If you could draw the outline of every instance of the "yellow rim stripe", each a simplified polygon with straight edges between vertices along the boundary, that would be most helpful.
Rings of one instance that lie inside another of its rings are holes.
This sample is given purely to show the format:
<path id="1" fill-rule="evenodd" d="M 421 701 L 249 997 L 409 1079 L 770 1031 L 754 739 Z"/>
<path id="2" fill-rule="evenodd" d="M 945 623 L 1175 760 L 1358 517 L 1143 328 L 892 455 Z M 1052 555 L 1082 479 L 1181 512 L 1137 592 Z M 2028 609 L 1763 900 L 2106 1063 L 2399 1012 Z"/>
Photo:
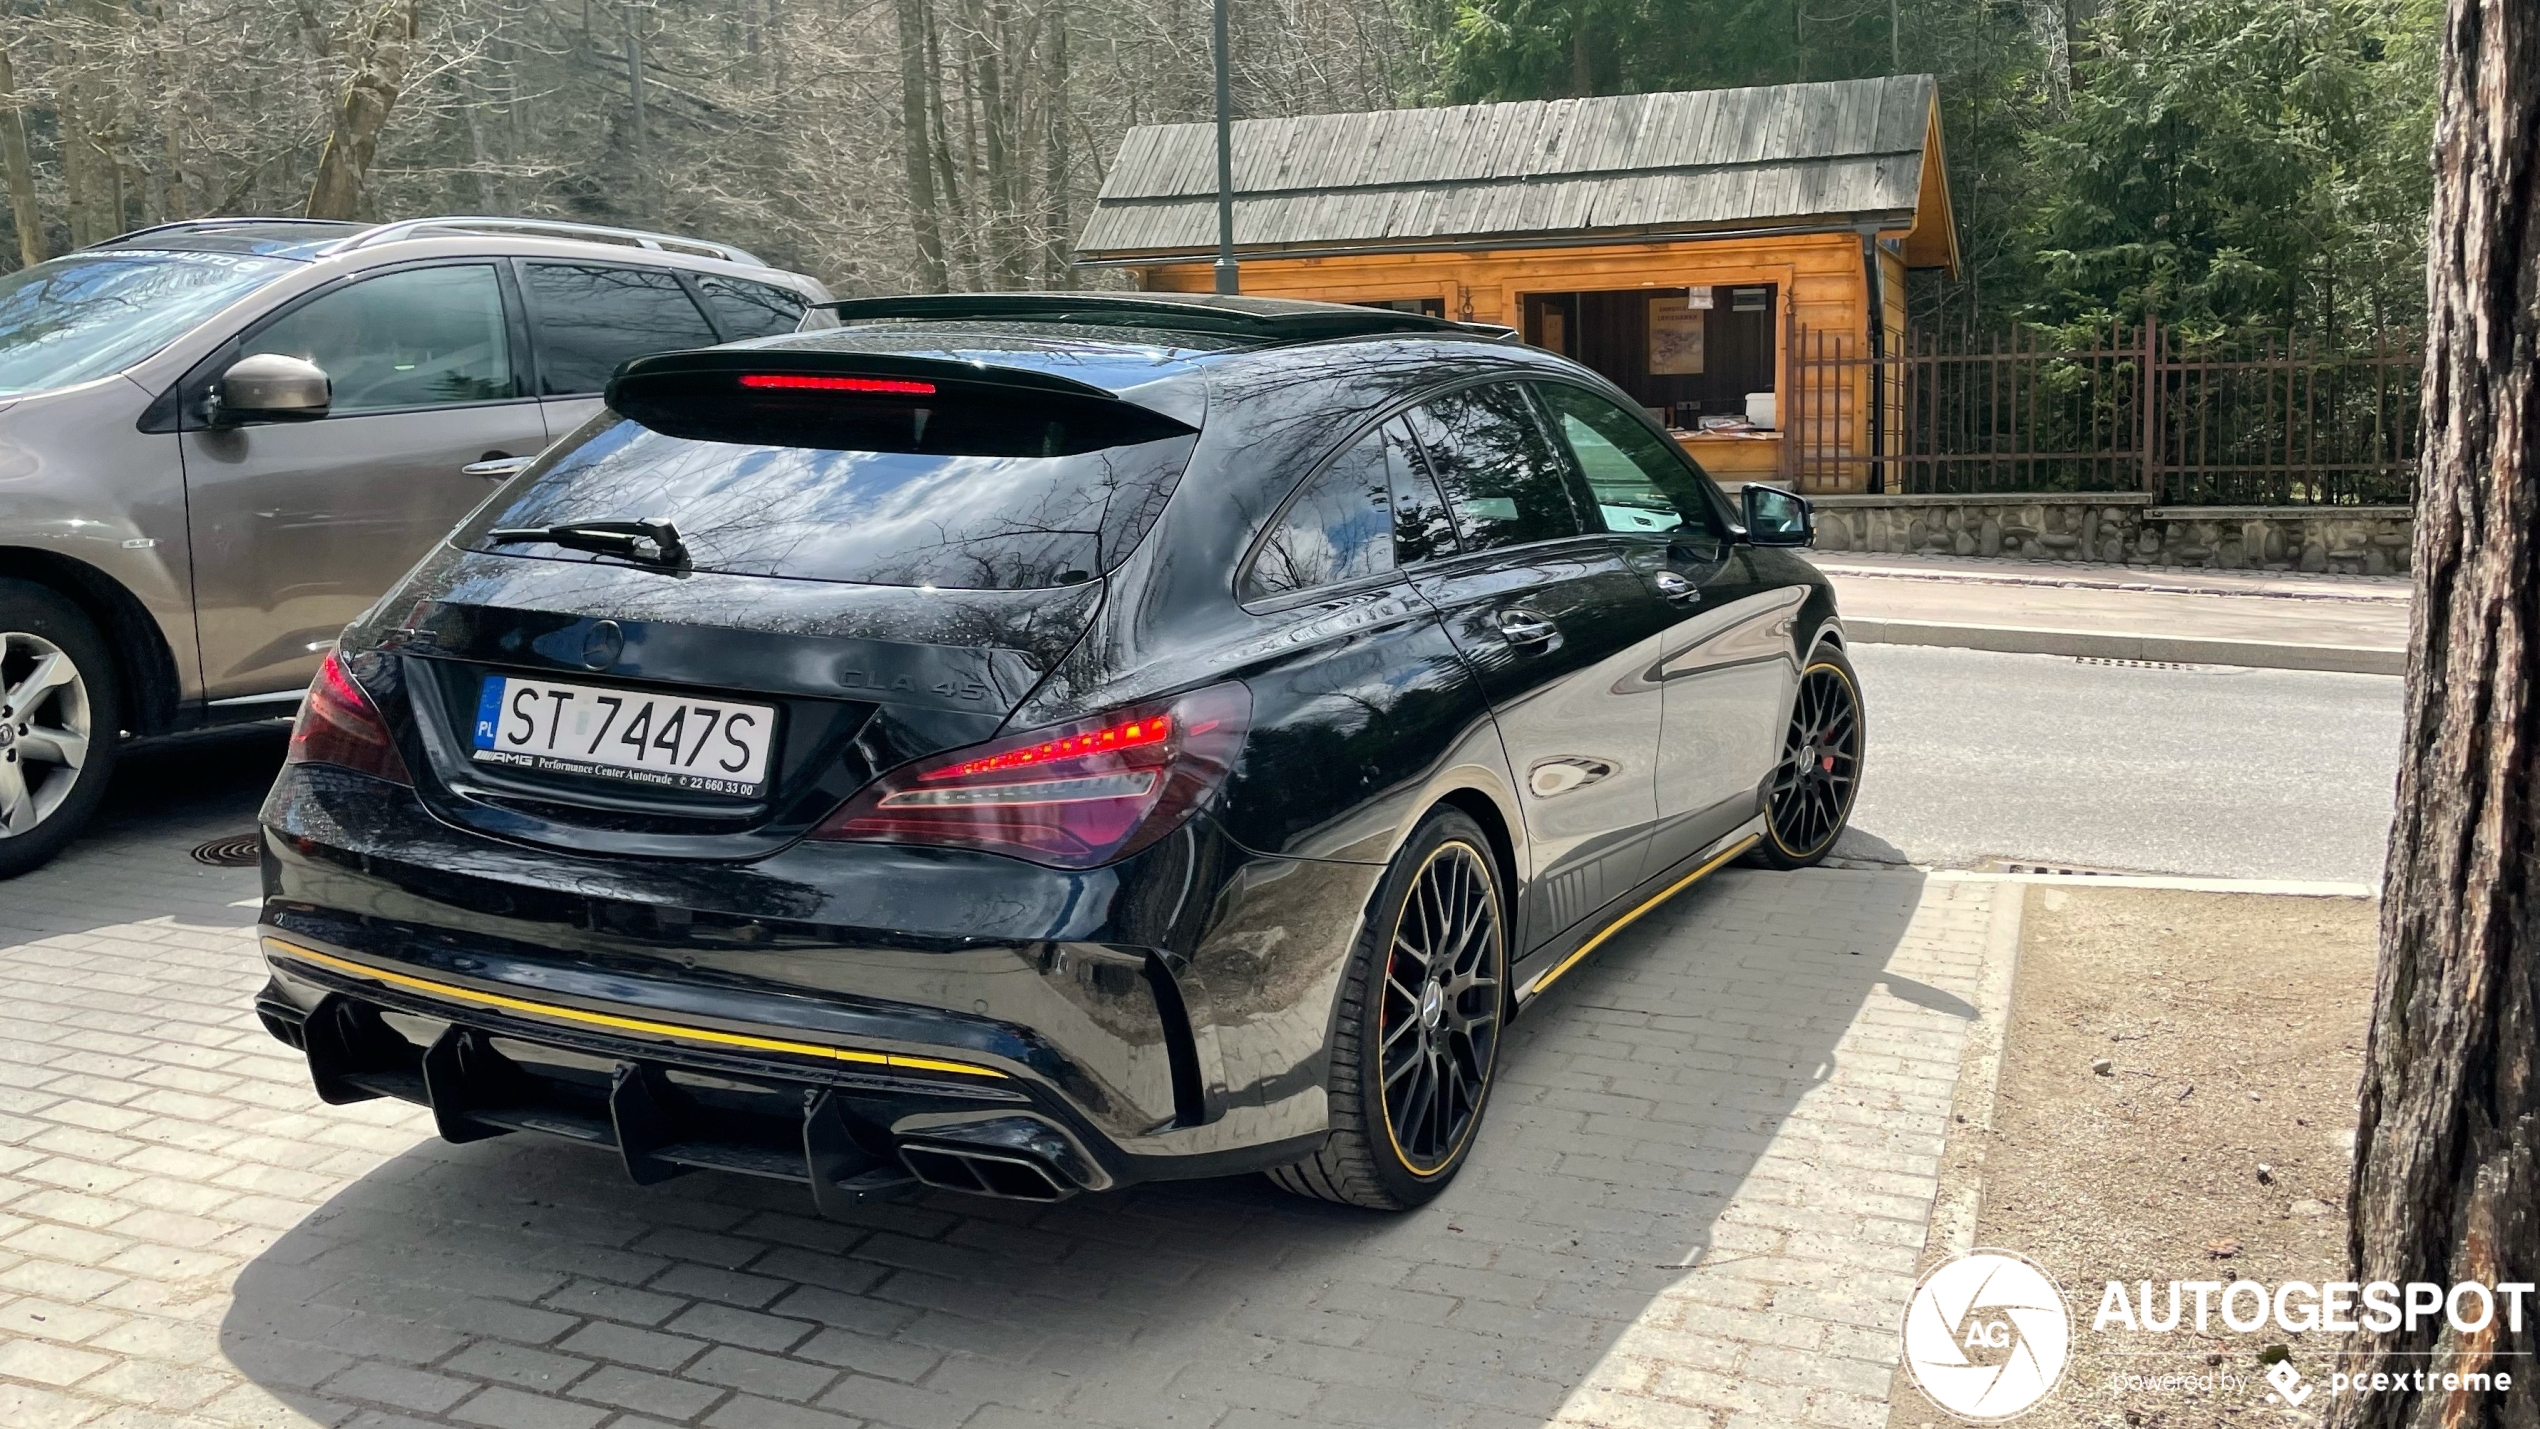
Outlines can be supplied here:
<path id="1" fill-rule="evenodd" d="M 1605 941 L 1659 905 L 1760 841 L 1761 835 L 1750 836 L 1724 851 L 1619 918 L 1590 938 L 1554 967 L 1536 979 L 1522 995 L 1526 998 L 1535 997 Z"/>
<path id="2" fill-rule="evenodd" d="M 355 976 L 371 979 L 433 996 L 555 1020 L 714 1045 L 791 1054 L 841 1062 L 1002 1078 L 1008 1075 L 992 1068 L 924 1057 L 874 1052 L 745 1035 L 593 1012 L 488 993 L 390 971 L 330 955 L 271 937 L 261 939 L 268 954 L 310 962 Z"/>

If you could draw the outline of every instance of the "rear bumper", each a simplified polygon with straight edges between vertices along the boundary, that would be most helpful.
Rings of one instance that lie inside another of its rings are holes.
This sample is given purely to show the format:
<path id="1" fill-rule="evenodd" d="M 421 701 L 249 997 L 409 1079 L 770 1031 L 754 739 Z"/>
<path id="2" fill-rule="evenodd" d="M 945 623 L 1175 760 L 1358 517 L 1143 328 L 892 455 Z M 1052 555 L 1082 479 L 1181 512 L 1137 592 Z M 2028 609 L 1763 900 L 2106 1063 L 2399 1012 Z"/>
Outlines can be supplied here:
<path id="1" fill-rule="evenodd" d="M 615 1152 L 634 1181 L 649 1184 L 689 1170 L 714 1169 L 803 1183 L 819 1209 L 830 1214 L 917 1180 L 980 1193 L 1043 1201 L 1118 1185 L 1118 1150 L 1079 1121 L 1067 1101 L 1027 1073 L 964 1060 L 831 1044 L 641 1016 L 622 1003 L 609 1010 L 376 963 L 267 932 L 262 944 L 271 978 L 256 1007 L 269 1032 L 306 1053 L 320 1098 L 334 1105 L 388 1096 L 430 1107 L 443 1139 L 459 1143 L 522 1130 L 555 1135 Z"/>
<path id="2" fill-rule="evenodd" d="M 258 1005 L 269 1030 L 308 1052 L 317 1089 L 331 1102 L 389 1095 L 432 1107 L 441 1134 L 455 1140 L 532 1129 L 615 1150 L 638 1181 L 705 1166 L 807 1182 L 825 1207 L 915 1169 L 932 1183 L 1038 1199 L 1149 1180 L 1230 1174 L 1285 1164 L 1313 1151 L 1326 1130 L 1323 1067 L 1331 995 L 1377 869 L 1245 855 L 1203 819 L 1121 866 L 1070 873 L 964 852 L 811 844 L 750 864 L 665 863 L 524 850 L 438 824 L 408 792 L 340 771 L 294 765 L 267 804 L 263 937 L 271 980 Z"/>

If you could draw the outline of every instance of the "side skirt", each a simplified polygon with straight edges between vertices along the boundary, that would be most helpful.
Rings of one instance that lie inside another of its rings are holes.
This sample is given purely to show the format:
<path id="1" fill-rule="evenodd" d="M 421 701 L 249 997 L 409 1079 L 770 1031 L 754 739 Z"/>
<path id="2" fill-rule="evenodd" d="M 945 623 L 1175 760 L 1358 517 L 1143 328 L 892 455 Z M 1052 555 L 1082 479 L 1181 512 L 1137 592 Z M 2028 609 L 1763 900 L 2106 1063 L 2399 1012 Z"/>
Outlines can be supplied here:
<path id="1" fill-rule="evenodd" d="M 1518 1004 L 1523 1006 L 1588 957 L 1611 937 L 1755 845 L 1762 837 L 1759 818 L 1616 900 L 1613 906 L 1622 910 L 1610 920 L 1582 934 L 1573 947 L 1557 942 L 1525 958 L 1518 969 Z"/>

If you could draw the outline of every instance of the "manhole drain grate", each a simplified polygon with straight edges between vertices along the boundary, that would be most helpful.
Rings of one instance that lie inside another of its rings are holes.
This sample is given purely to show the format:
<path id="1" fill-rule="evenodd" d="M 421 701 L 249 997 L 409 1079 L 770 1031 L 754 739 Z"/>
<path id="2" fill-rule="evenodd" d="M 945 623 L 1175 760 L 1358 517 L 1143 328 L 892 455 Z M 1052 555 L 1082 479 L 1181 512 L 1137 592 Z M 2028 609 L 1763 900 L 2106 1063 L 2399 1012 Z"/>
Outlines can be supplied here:
<path id="1" fill-rule="evenodd" d="M 2022 875 L 2044 875 L 2078 877 L 2138 877 L 2147 876 L 2143 870 L 2087 866 L 1995 857 L 1982 860 L 1974 866 L 1975 871 Z"/>
<path id="2" fill-rule="evenodd" d="M 255 867 L 259 862 L 261 840 L 259 835 L 251 833 L 224 837 L 207 842 L 191 850 L 191 857 L 200 864 L 216 867 Z"/>
<path id="3" fill-rule="evenodd" d="M 2213 664 L 2096 656 L 2075 656 L 2075 663 L 2088 666 L 2133 669 L 2145 669 L 2209 674 L 2238 673 L 2240 667 Z"/>

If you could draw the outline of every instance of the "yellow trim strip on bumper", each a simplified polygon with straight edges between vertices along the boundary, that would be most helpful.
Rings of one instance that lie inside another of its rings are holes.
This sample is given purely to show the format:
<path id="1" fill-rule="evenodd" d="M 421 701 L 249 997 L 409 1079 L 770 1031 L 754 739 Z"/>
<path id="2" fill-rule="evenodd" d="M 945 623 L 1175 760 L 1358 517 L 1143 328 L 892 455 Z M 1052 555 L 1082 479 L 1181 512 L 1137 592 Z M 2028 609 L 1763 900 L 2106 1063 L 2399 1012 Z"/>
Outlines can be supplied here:
<path id="1" fill-rule="evenodd" d="M 309 962 L 346 974 L 367 978 L 432 996 L 554 1020 L 725 1047 L 777 1052 L 841 1062 L 914 1070 L 948 1072 L 1002 1079 L 1008 1075 L 992 1068 L 933 1058 L 859 1050 L 746 1035 L 593 1012 L 479 991 L 374 967 L 267 936 L 260 941 L 269 955 Z"/>
<path id="2" fill-rule="evenodd" d="M 1537 995 L 1608 939 L 1653 909 L 1760 841 L 1761 835 L 1749 835 L 1619 918 L 1591 937 L 1558 964 L 1540 976 L 1522 992 L 1521 1002 Z"/>

